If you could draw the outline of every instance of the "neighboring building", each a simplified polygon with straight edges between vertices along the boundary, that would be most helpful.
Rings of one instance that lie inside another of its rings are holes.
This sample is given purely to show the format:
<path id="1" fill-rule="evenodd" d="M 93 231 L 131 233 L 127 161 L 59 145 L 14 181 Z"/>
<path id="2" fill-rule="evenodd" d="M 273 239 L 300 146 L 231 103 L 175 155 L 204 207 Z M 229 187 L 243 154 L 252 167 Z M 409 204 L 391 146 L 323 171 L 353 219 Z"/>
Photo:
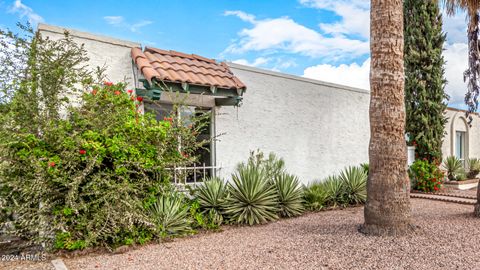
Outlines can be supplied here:
<path id="1" fill-rule="evenodd" d="M 369 104 L 369 91 L 230 63 L 221 63 L 199 56 L 151 48 L 140 49 L 140 44 L 67 29 L 76 42 L 84 44 L 92 67 L 105 65 L 107 78 L 112 81 L 126 81 L 129 86 L 136 89 L 137 94 L 160 99 L 156 102 L 145 102 L 145 110 L 156 110 L 159 118 L 171 109 L 171 103 L 176 100 L 184 100 L 191 110 L 187 113 L 210 110 L 213 114 L 209 136 L 219 136 L 210 146 L 210 152 L 202 153 L 202 161 L 195 166 L 205 166 L 208 174 L 215 174 L 227 179 L 237 163 L 247 160 L 250 151 L 259 149 L 266 153 L 273 152 L 284 159 L 288 170 L 299 176 L 303 183 L 322 178 L 339 171 L 347 166 L 368 162 L 369 124 L 368 110 Z M 54 38 L 60 38 L 65 29 L 40 23 L 38 30 L 44 35 Z M 171 93 L 159 91 L 164 82 L 176 93 Z M 198 169 L 197 175 L 202 175 L 202 169 Z"/>
<path id="2" fill-rule="evenodd" d="M 466 111 L 452 108 L 447 108 L 446 114 L 448 121 L 445 127 L 445 135 L 442 148 L 443 157 L 452 156 L 456 156 L 465 163 L 464 161 L 469 158 L 480 158 L 480 145 L 477 141 L 480 137 L 480 117 L 478 113 L 472 114 L 473 120 L 470 127 L 465 116 Z"/>

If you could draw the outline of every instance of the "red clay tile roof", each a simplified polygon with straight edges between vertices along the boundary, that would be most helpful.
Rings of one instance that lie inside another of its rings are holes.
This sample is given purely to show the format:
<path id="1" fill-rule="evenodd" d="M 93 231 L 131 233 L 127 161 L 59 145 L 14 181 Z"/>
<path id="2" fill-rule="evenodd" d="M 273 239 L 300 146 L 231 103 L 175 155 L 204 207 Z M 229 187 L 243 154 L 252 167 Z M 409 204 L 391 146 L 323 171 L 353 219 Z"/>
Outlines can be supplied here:
<path id="1" fill-rule="evenodd" d="M 139 48 L 131 48 L 131 56 L 138 68 L 147 80 L 150 82 L 154 79 L 171 82 L 186 83 L 203 86 L 214 86 L 219 88 L 232 89 L 245 89 L 246 87 L 231 71 L 229 67 L 224 62 L 219 63 L 212 59 L 205 58 L 194 54 L 190 55 L 174 51 L 169 51 L 153 48 L 146 47 L 144 51 Z"/>

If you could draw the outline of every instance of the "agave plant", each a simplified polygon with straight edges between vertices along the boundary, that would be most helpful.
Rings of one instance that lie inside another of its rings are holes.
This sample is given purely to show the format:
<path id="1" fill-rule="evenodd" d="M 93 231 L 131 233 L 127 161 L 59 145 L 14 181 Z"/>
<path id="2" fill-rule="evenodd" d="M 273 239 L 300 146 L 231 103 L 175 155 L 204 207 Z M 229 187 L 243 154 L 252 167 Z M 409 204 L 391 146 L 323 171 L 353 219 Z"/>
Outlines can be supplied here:
<path id="1" fill-rule="evenodd" d="M 330 176 L 323 180 L 323 185 L 327 193 L 327 203 L 335 207 L 339 205 L 345 205 L 346 203 L 345 197 L 344 186 L 342 182 L 338 177 L 334 176 Z"/>
<path id="2" fill-rule="evenodd" d="M 329 195 L 327 191 L 323 182 L 319 181 L 316 181 L 304 188 L 304 196 L 306 207 L 311 210 L 316 211 L 323 209 L 327 204 Z"/>
<path id="3" fill-rule="evenodd" d="M 344 193 L 343 195 L 346 203 L 351 204 L 361 204 L 365 203 L 367 196 L 366 186 L 367 178 L 368 177 L 363 168 L 359 167 L 348 167 L 339 174 L 338 178 L 342 183 L 344 187 Z"/>
<path id="4" fill-rule="evenodd" d="M 174 192 L 170 194 L 162 195 L 158 197 L 156 202 L 150 206 L 148 213 L 150 218 L 155 225 L 157 231 L 161 238 L 170 237 L 178 235 L 182 235 L 191 231 L 188 209 L 185 204 L 182 197 Z"/>
<path id="5" fill-rule="evenodd" d="M 364 171 L 367 175 L 368 177 L 369 169 L 369 163 L 364 163 L 360 164 L 360 166 Z"/>
<path id="6" fill-rule="evenodd" d="M 274 181 L 278 197 L 279 210 L 279 215 L 283 217 L 291 217 L 300 215 L 304 211 L 303 202 L 303 191 L 300 185 L 299 181 L 297 177 L 293 175 L 285 173 L 282 173 L 276 177 Z"/>
<path id="7" fill-rule="evenodd" d="M 215 223 L 219 225 L 222 223 L 223 219 L 222 213 L 223 211 L 225 200 L 227 197 L 228 192 L 224 181 L 218 178 L 213 178 L 206 181 L 198 188 L 196 192 L 198 201 L 201 209 L 204 214 L 206 214 L 215 220 Z"/>
<path id="8" fill-rule="evenodd" d="M 479 173 L 480 173 L 480 160 L 476 158 L 472 158 L 468 160 L 468 166 L 469 170 L 467 176 L 470 179 L 476 178 Z"/>
<path id="9" fill-rule="evenodd" d="M 276 220 L 278 218 L 277 211 L 277 192 L 267 179 L 265 171 L 257 166 L 246 165 L 237 167 L 237 172 L 232 175 L 232 181 L 228 185 L 230 192 L 230 196 L 227 201 L 227 205 L 224 213 L 229 215 L 232 222 L 251 225 L 264 223 L 268 221 Z"/>
<path id="10" fill-rule="evenodd" d="M 464 171 L 462 163 L 457 157 L 453 156 L 450 156 L 445 159 L 444 163 L 444 167 L 447 171 L 447 176 L 449 180 L 457 180 L 457 176 L 462 174 Z"/>
<path id="11" fill-rule="evenodd" d="M 254 166 L 260 169 L 264 170 L 265 173 L 268 180 L 273 182 L 274 178 L 280 175 L 285 172 L 285 163 L 283 159 L 278 157 L 272 152 L 268 154 L 268 157 L 265 157 L 265 154 L 261 151 L 257 149 L 256 151 L 251 151 L 247 163 L 241 163 L 237 165 L 237 169 L 247 166 Z"/>

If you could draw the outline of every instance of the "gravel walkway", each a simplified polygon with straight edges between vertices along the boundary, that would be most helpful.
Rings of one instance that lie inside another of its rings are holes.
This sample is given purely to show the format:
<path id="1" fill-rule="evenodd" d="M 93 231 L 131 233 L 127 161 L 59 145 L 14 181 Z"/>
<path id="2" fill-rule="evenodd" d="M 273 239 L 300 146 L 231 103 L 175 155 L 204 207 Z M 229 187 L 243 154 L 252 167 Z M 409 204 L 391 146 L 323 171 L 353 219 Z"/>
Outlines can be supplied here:
<path id="1" fill-rule="evenodd" d="M 156 245 L 149 245 L 121 254 L 105 254 L 63 259 L 69 270 L 80 269 L 84 270 L 93 269 L 269 269 L 448 269 L 480 269 L 480 220 L 472 217 L 473 206 L 419 199 L 412 199 L 412 208 L 416 224 L 420 227 L 414 235 L 399 238 L 387 237 L 367 237 L 357 232 L 357 226 L 363 222 L 363 207 L 307 214 L 298 218 L 283 220 L 263 226 L 226 228 L 224 232 L 204 234 Z"/>

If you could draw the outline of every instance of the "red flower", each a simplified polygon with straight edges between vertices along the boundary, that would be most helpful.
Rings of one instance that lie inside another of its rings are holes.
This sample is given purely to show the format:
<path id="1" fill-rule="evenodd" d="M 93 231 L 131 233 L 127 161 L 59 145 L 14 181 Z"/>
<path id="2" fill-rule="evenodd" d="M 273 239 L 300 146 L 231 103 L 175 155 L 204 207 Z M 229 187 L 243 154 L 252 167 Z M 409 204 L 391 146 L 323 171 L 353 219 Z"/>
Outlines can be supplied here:
<path id="1" fill-rule="evenodd" d="M 86 150 L 82 149 L 80 151 L 79 149 L 79 154 L 84 155 L 86 154 Z"/>
<path id="2" fill-rule="evenodd" d="M 92 90 L 91 94 L 94 95 L 96 95 L 97 94 L 97 90 Z"/>
<path id="3" fill-rule="evenodd" d="M 52 161 L 53 162 L 49 162 L 48 165 L 49 167 L 53 167 L 57 164 L 56 163 Z"/>
<path id="4" fill-rule="evenodd" d="M 436 185 L 434 188 L 435 191 L 438 191 L 439 189 Z"/>
<path id="5" fill-rule="evenodd" d="M 164 117 L 164 121 L 168 121 L 171 122 L 174 120 L 170 117 Z"/>
<path id="6" fill-rule="evenodd" d="M 137 99 L 137 101 L 142 102 L 143 101 L 143 97 L 139 96 L 135 99 Z"/>
<path id="7" fill-rule="evenodd" d="M 126 91 L 130 94 L 134 93 L 133 92 L 133 90 L 132 91 L 131 89 Z"/>
<path id="8" fill-rule="evenodd" d="M 108 86 L 112 86 L 114 84 L 111 82 L 106 81 L 105 80 L 104 85 Z"/>
<path id="9" fill-rule="evenodd" d="M 120 95 L 120 91 L 117 90 L 113 93 L 116 95 Z"/>

